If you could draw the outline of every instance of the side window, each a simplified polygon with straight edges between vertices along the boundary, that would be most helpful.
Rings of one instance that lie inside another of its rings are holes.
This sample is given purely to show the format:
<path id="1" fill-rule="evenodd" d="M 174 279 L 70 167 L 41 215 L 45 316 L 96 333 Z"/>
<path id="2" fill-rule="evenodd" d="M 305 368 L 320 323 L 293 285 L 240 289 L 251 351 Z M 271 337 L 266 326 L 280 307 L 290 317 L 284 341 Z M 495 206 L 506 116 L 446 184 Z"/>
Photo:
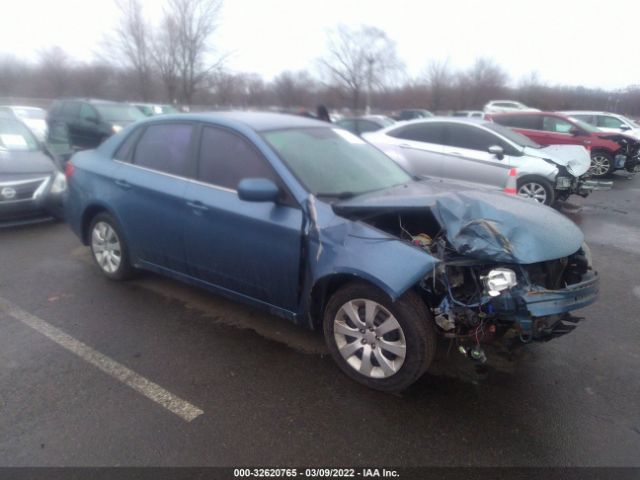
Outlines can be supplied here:
<path id="1" fill-rule="evenodd" d="M 543 130 L 551 132 L 568 134 L 573 127 L 574 129 L 574 125 L 567 121 L 558 117 L 544 116 L 543 119 Z"/>
<path id="2" fill-rule="evenodd" d="M 133 157 L 133 163 L 140 166 L 180 176 L 188 176 L 189 152 L 193 129 L 192 125 L 184 124 L 157 124 L 147 127 L 137 143 Z"/>
<path id="3" fill-rule="evenodd" d="M 268 178 L 281 187 L 280 181 L 260 153 L 246 140 L 238 135 L 222 129 L 210 127 L 203 127 L 198 166 L 197 177 L 200 181 L 235 190 L 242 179 L 247 178 Z"/>
<path id="4" fill-rule="evenodd" d="M 336 124 L 341 128 L 343 128 L 353 133 L 357 134 L 356 126 L 355 125 L 355 121 L 350 119 L 344 119 L 346 120 L 341 120 Z"/>
<path id="5" fill-rule="evenodd" d="M 503 146 L 503 142 L 498 138 L 482 129 L 466 125 L 450 124 L 446 126 L 445 144 L 449 146 L 479 151 L 487 152 L 489 147 L 495 145 Z"/>
<path id="6" fill-rule="evenodd" d="M 144 128 L 138 128 L 133 132 L 132 132 L 120 146 L 114 155 L 114 159 L 127 162 L 131 161 L 131 156 L 134 150 L 134 148 L 139 137 Z"/>
<path id="7" fill-rule="evenodd" d="M 82 103 L 80 109 L 80 118 L 83 120 L 88 120 L 93 119 L 97 120 L 98 116 L 97 112 L 94 107 L 88 104 L 84 103 Z"/>
<path id="8" fill-rule="evenodd" d="M 571 117 L 585 122 L 592 125 L 596 125 L 596 121 L 594 116 L 590 115 L 587 115 L 580 114 L 576 115 L 571 115 Z"/>
<path id="9" fill-rule="evenodd" d="M 443 144 L 443 124 L 439 123 L 421 123 L 423 124 L 410 125 L 393 130 L 388 133 L 390 136 L 403 139 L 436 144 Z"/>
<path id="10" fill-rule="evenodd" d="M 599 127 L 619 129 L 625 124 L 615 117 L 601 115 L 597 117 L 597 126 Z"/>
<path id="11" fill-rule="evenodd" d="M 506 115 L 500 116 L 498 115 L 493 118 L 496 123 L 513 128 L 518 128 L 536 130 L 541 130 L 541 126 L 540 117 L 536 115 L 526 115 L 517 114 L 513 115 Z"/>
<path id="12" fill-rule="evenodd" d="M 375 123 L 367 120 L 360 120 L 358 123 L 360 133 L 364 133 L 369 132 L 376 131 L 382 128 L 383 127 L 381 127 Z"/>
<path id="13" fill-rule="evenodd" d="M 80 103 L 76 102 L 64 102 L 63 106 L 61 111 L 64 116 L 69 117 L 76 117 L 79 115 L 80 109 Z"/>

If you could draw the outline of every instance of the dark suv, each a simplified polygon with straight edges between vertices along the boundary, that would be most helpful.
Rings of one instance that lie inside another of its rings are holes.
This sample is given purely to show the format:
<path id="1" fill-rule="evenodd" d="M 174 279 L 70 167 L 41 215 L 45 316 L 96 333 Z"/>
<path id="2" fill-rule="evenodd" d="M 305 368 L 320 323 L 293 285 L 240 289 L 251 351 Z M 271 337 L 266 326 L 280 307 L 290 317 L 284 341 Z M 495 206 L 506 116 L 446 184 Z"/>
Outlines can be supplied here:
<path id="1" fill-rule="evenodd" d="M 47 116 L 47 121 L 49 125 L 62 123 L 66 125 L 72 146 L 80 148 L 94 148 L 107 138 L 135 121 L 146 118 L 144 114 L 134 107 L 128 104 L 109 101 L 90 99 L 66 99 L 54 101 L 50 107 Z"/>

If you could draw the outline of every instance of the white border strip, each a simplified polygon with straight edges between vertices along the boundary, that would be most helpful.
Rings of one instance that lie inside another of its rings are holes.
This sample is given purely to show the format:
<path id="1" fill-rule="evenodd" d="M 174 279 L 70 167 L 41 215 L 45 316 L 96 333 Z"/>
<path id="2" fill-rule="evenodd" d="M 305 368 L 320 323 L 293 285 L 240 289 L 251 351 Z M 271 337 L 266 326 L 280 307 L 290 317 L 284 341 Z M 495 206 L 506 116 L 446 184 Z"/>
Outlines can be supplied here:
<path id="1" fill-rule="evenodd" d="M 34 330 L 44 335 L 59 345 L 121 382 L 185 420 L 190 422 L 205 412 L 201 409 L 180 398 L 114 360 L 113 360 L 79 341 L 38 317 L 27 312 L 4 298 L 0 297 L 0 312 L 4 312 L 13 318 L 20 321 Z"/>

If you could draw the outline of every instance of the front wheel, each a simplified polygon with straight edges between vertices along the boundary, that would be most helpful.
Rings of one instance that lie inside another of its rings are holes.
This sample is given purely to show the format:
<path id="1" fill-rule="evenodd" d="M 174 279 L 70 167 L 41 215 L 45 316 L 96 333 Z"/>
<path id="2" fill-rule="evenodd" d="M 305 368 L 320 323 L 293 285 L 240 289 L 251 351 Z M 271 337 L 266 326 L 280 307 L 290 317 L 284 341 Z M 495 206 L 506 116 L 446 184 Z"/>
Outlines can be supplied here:
<path id="1" fill-rule="evenodd" d="M 600 151 L 596 151 L 591 153 L 591 163 L 589 173 L 595 177 L 601 178 L 609 175 L 613 170 L 613 160 L 611 155 L 607 153 Z"/>
<path id="2" fill-rule="evenodd" d="M 552 205 L 555 199 L 554 191 L 549 181 L 543 178 L 532 176 L 526 176 L 518 180 L 518 188 L 517 192 L 518 196 L 531 199 L 539 203 L 546 205 Z"/>
<path id="3" fill-rule="evenodd" d="M 394 302 L 383 292 L 371 285 L 363 283 L 352 283 L 340 289 L 331 297 L 324 312 L 323 325 L 325 340 L 332 356 L 342 371 L 351 378 L 371 388 L 388 392 L 401 391 L 416 381 L 425 371 L 433 359 L 436 347 L 436 337 L 430 313 L 425 304 L 414 292 L 410 291 Z"/>

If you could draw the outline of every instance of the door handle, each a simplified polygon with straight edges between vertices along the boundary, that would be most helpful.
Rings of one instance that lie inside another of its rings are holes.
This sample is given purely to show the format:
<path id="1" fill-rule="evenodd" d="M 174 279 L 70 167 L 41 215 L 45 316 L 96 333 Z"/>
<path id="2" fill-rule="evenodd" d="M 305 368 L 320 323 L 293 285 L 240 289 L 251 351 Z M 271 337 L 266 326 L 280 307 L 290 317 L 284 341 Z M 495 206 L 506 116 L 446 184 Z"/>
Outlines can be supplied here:
<path id="1" fill-rule="evenodd" d="M 458 156 L 462 156 L 463 155 L 459 152 L 458 152 L 452 151 L 454 152 L 449 152 L 450 155 Z"/>
<path id="2" fill-rule="evenodd" d="M 398 145 L 402 148 L 411 148 L 411 145 L 404 143 Z"/>
<path id="3" fill-rule="evenodd" d="M 187 201 L 187 205 L 192 208 L 198 211 L 204 211 L 208 210 L 208 207 L 201 202 L 199 201 Z"/>
<path id="4" fill-rule="evenodd" d="M 116 180 L 114 181 L 116 185 L 124 189 L 129 189 L 133 186 L 131 184 L 124 180 Z"/>

